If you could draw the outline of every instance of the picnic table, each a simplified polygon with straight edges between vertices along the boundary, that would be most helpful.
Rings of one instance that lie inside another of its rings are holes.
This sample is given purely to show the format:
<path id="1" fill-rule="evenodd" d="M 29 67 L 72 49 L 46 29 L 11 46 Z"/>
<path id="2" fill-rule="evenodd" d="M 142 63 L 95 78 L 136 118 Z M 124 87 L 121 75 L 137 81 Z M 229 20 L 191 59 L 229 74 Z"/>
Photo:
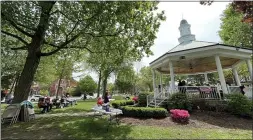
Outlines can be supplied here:
<path id="1" fill-rule="evenodd" d="M 108 120 L 109 124 L 108 123 L 107 132 L 108 130 L 109 125 L 111 125 L 113 121 L 116 121 L 117 124 L 121 123 L 120 122 L 118 116 L 118 115 L 123 114 L 122 111 L 123 110 L 112 108 L 111 107 L 109 111 L 104 110 L 102 106 L 96 106 L 91 109 L 94 111 L 94 115 L 93 118 L 95 118 L 97 116 L 101 116 L 105 115 L 109 116 Z"/>

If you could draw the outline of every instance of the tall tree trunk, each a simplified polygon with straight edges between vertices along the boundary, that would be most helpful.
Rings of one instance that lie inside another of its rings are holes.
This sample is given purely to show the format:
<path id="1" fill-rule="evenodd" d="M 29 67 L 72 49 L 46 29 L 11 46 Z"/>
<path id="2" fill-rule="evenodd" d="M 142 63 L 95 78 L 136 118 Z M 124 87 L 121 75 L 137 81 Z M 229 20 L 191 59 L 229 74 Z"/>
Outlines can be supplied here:
<path id="1" fill-rule="evenodd" d="M 41 11 L 40 20 L 35 32 L 35 33 L 32 38 L 31 42 L 28 46 L 28 54 L 26 58 L 26 61 L 19 80 L 17 84 L 17 87 L 14 93 L 14 96 L 13 103 L 19 103 L 25 100 L 27 100 L 30 90 L 34 77 L 35 74 L 39 64 L 41 56 L 41 47 L 43 43 L 45 35 L 45 33 L 47 29 L 49 24 L 50 12 L 52 8 L 55 3 L 55 1 L 52 1 L 48 2 L 39 2 L 39 3 L 41 7 Z"/>
<path id="2" fill-rule="evenodd" d="M 107 87 L 107 80 L 108 76 L 105 76 L 103 80 L 103 97 L 104 97 Z"/>
<path id="3" fill-rule="evenodd" d="M 100 95 L 100 88 L 102 76 L 101 71 L 100 69 L 99 74 L 99 78 L 97 88 L 97 99 Z"/>
<path id="4" fill-rule="evenodd" d="M 61 73 L 60 74 L 59 80 L 56 93 L 56 97 L 58 100 L 58 96 L 59 90 L 63 76 L 64 71 L 66 63 L 67 58 L 65 55 L 64 62 Z M 62 87 L 62 91 L 63 93 L 63 89 Z"/>

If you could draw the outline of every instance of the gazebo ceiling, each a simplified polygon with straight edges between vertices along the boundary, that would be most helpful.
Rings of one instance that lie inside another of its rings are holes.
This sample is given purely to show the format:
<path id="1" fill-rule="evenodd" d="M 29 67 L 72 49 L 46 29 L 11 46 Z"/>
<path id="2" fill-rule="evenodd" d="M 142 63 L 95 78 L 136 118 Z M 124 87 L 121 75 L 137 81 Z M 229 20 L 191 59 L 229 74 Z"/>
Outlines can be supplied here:
<path id="1" fill-rule="evenodd" d="M 209 57 L 196 58 L 192 59 L 188 59 L 178 60 L 172 61 L 173 65 L 174 73 L 177 74 L 189 74 L 198 73 L 202 73 L 210 71 L 216 71 L 217 67 L 216 66 L 215 58 L 213 56 L 209 56 Z M 228 68 L 232 66 L 240 61 L 240 59 L 224 57 L 220 57 L 220 60 L 223 68 Z M 169 64 L 168 62 L 155 69 L 158 71 L 165 74 L 170 74 Z"/>

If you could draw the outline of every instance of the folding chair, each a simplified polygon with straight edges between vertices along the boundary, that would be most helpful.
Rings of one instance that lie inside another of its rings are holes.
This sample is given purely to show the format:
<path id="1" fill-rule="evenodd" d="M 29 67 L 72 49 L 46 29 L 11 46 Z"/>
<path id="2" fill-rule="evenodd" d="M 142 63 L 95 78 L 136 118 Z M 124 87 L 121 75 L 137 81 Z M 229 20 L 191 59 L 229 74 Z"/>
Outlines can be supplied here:
<path id="1" fill-rule="evenodd" d="M 2 115 L 1 122 L 3 124 L 6 122 L 10 122 L 10 125 L 16 123 L 18 119 L 21 108 L 21 105 L 19 104 L 12 104 L 8 106 L 7 106 L 5 110 Z"/>

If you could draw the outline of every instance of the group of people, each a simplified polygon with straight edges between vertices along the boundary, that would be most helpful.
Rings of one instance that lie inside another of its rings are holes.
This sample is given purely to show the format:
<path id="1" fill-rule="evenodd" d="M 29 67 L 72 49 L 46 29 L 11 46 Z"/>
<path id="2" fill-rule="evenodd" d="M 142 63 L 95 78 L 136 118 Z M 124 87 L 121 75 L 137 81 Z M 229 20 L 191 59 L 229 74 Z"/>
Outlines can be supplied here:
<path id="1" fill-rule="evenodd" d="M 42 97 L 44 98 L 39 98 L 38 105 L 39 108 L 43 108 L 44 109 L 40 112 L 42 113 L 49 112 L 52 108 L 53 104 L 50 98 L 51 97 Z"/>
<path id="2" fill-rule="evenodd" d="M 72 100 L 68 97 L 70 96 L 69 93 L 66 93 L 66 95 L 64 95 L 60 98 L 62 99 L 57 99 L 51 100 L 50 97 L 44 97 L 40 98 L 38 102 L 38 106 L 39 108 L 43 108 L 44 109 L 40 112 L 43 113 L 48 112 L 52 109 L 53 105 L 58 106 L 64 105 L 63 106 L 63 107 L 67 107 L 69 103 L 71 106 L 75 104 L 76 105 L 77 105 L 77 101 L 76 100 Z M 57 101 L 57 100 L 60 100 L 58 104 Z"/>
<path id="3" fill-rule="evenodd" d="M 105 95 L 104 94 L 103 99 L 100 97 L 98 97 L 97 104 L 99 106 L 103 106 L 101 105 L 109 103 L 109 92 L 110 91 L 106 90 Z"/>

